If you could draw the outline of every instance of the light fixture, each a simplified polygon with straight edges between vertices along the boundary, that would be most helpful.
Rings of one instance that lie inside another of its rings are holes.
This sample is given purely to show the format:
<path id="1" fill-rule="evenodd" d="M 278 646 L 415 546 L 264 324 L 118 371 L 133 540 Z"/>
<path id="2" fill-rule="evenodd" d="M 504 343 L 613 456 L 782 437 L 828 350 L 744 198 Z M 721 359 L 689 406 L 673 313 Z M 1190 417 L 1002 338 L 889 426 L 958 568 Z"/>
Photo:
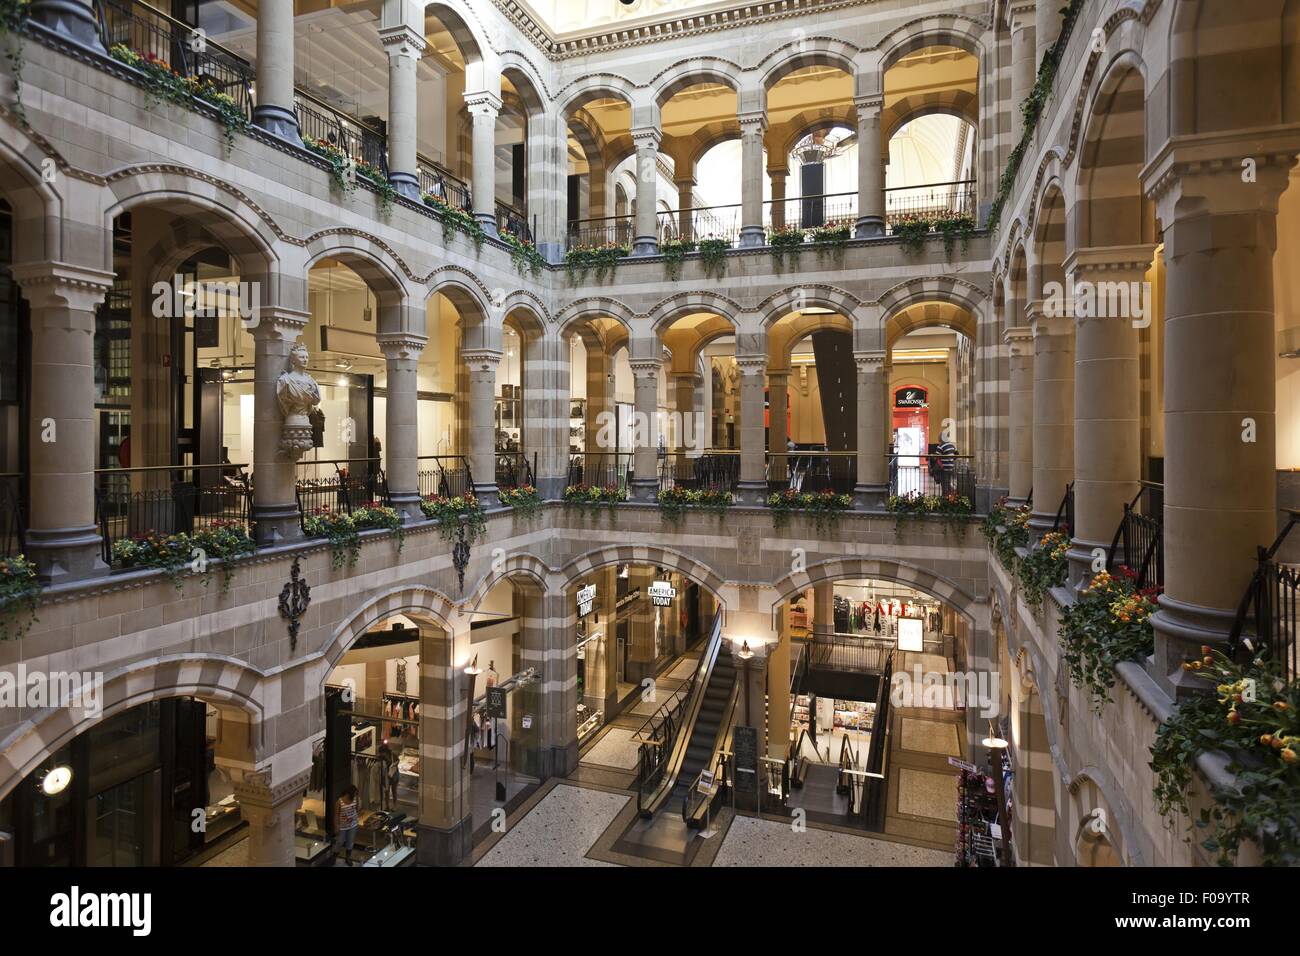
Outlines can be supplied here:
<path id="1" fill-rule="evenodd" d="M 982 740 L 982 745 L 986 748 L 992 750 L 1001 750 L 1005 749 L 1009 746 L 1008 741 L 1000 736 L 997 732 L 992 721 L 989 721 L 989 735 Z"/>
<path id="2" fill-rule="evenodd" d="M 742 648 L 737 655 L 742 661 L 748 661 L 754 657 L 754 653 L 750 648 L 747 640 L 742 643 Z"/>
<path id="3" fill-rule="evenodd" d="M 343 371 L 348 371 L 353 367 L 352 362 L 346 358 L 341 357 L 335 361 L 335 367 Z"/>
<path id="4" fill-rule="evenodd" d="M 65 765 L 59 765 L 49 770 L 41 777 L 39 785 L 42 792 L 48 796 L 54 796 L 66 789 L 72 778 L 72 769 Z"/>

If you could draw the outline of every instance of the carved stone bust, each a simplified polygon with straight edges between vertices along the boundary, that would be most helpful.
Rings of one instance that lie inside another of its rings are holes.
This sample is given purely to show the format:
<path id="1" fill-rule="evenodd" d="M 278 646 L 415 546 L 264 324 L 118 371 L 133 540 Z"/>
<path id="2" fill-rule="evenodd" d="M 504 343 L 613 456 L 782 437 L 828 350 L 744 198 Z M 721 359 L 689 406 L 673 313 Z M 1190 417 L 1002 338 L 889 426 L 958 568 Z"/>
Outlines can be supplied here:
<path id="1" fill-rule="evenodd" d="M 321 400 L 319 386 L 312 376 L 306 372 L 309 355 L 305 346 L 301 343 L 294 345 L 289 355 L 289 368 L 277 379 L 277 397 L 284 418 L 280 445 L 282 450 L 295 459 L 313 447 L 312 427 L 309 416 Z"/>

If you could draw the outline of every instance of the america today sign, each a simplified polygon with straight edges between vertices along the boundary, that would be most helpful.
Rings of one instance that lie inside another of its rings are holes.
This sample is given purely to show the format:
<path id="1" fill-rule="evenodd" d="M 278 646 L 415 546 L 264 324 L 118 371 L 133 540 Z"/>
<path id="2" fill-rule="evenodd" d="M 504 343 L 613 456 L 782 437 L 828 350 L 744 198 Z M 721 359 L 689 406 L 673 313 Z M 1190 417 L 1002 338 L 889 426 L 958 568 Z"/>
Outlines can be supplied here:
<path id="1" fill-rule="evenodd" d="M 648 591 L 653 607 L 670 607 L 676 595 L 676 588 L 668 581 L 655 581 L 649 586 Z"/>
<path id="2" fill-rule="evenodd" d="M 597 594 L 597 586 L 594 584 L 588 584 L 578 590 L 576 597 L 577 610 L 578 616 L 583 617 L 587 616 L 591 614 Z"/>

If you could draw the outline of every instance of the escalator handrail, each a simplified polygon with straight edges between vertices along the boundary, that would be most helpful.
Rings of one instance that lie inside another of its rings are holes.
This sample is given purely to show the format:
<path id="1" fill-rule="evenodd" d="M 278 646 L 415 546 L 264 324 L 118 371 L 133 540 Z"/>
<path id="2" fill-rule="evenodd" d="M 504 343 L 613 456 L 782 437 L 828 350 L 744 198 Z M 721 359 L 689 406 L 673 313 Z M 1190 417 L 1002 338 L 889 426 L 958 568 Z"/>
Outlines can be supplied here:
<path id="1" fill-rule="evenodd" d="M 721 610 L 715 616 L 709 641 L 703 651 L 693 679 L 694 684 L 679 727 L 675 731 L 671 754 L 664 763 L 658 784 L 644 804 L 646 814 L 652 815 L 658 811 L 674 788 L 689 742 L 694 730 L 701 706 L 715 667 L 722 641 L 721 622 Z"/>
<path id="2" fill-rule="evenodd" d="M 724 709 L 709 765 L 716 768 L 721 763 L 725 764 L 732 747 L 732 739 L 736 713 L 739 705 L 741 681 L 734 681 L 727 705 Z M 702 812 L 707 813 L 712 801 L 703 801 L 701 806 L 688 813 L 689 820 L 698 820 Z"/>

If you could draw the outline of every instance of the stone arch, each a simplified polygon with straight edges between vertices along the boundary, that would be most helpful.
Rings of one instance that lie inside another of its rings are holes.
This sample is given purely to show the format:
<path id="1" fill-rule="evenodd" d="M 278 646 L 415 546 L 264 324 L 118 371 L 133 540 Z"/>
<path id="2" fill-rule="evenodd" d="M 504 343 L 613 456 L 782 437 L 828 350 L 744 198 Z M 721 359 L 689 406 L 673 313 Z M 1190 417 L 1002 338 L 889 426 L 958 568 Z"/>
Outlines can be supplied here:
<path id="1" fill-rule="evenodd" d="M 0 138 L 0 195 L 8 201 L 12 211 L 14 223 L 14 261 L 59 261 L 69 258 L 69 253 L 62 248 L 61 223 L 62 198 L 51 183 L 45 181 L 42 164 L 51 156 L 6 115 L 4 122 L 5 135 Z"/>
<path id="2" fill-rule="evenodd" d="M 709 318 L 693 327 L 677 329 L 670 326 L 664 330 L 660 337 L 663 347 L 668 349 L 673 357 L 671 369 L 674 374 L 694 373 L 701 351 L 711 343 L 719 339 L 736 333 L 735 326 L 723 316 L 715 314 Z"/>
<path id="3" fill-rule="evenodd" d="M 831 313 L 798 314 L 791 323 L 774 325 L 768 332 L 768 374 L 789 370 L 791 352 L 799 342 L 819 331 L 833 330 L 853 334 L 853 325 L 851 314 Z"/>
<path id="4" fill-rule="evenodd" d="M 915 588 L 943 601 L 961 613 L 976 628 L 984 623 L 987 605 L 949 579 L 919 565 L 887 558 L 869 558 L 845 557 L 826 560 L 809 566 L 805 570 L 788 574 L 772 584 L 778 595 L 776 603 L 786 601 L 795 594 L 818 584 L 825 584 L 848 578 L 872 578 L 890 581 Z"/>
<path id="5" fill-rule="evenodd" d="M 7 736 L 0 747 L 0 800 L 54 752 L 74 738 L 104 720 L 140 704 L 172 697 L 193 696 L 215 703 L 232 705 L 248 713 L 253 719 L 254 735 L 253 750 L 256 763 L 267 759 L 265 705 L 261 699 L 263 674 L 246 663 L 231 657 L 211 655 L 174 655 L 134 663 L 105 675 L 101 698 L 101 713 L 88 717 L 81 707 L 48 708 L 23 722 Z"/>
<path id="6" fill-rule="evenodd" d="M 769 147 L 768 164 L 773 165 L 773 151 L 779 153 L 779 160 L 783 166 L 787 163 L 790 152 L 801 139 L 811 133 L 839 126 L 845 127 L 853 132 L 851 139 L 856 139 L 856 108 L 850 103 L 835 104 L 801 112 L 776 129 L 769 131 L 768 138 L 772 143 Z"/>
<path id="7" fill-rule="evenodd" d="M 326 679 L 343 655 L 371 628 L 385 619 L 400 614 L 430 620 L 443 629 L 449 642 L 459 615 L 455 603 L 440 591 L 424 585 L 407 585 L 390 589 L 373 596 L 338 626 L 320 652 L 324 665 L 320 672 L 318 692 L 323 695 Z"/>
<path id="8" fill-rule="evenodd" d="M 602 318 L 614 319 L 631 333 L 635 313 L 620 301 L 606 296 L 591 296 L 573 302 L 563 308 L 556 317 L 555 321 L 560 327 L 560 335 L 566 338 L 575 332 L 576 327 L 593 319 Z"/>
<path id="9" fill-rule="evenodd" d="M 698 56 L 675 63 L 654 77 L 648 85 L 654 90 L 654 102 L 661 107 L 677 93 L 691 86 L 703 83 L 719 83 L 738 93 L 741 87 L 739 66 L 733 62 L 718 57 Z"/>
<path id="10" fill-rule="evenodd" d="M 882 151 L 886 149 L 894 134 L 907 123 L 922 116 L 938 114 L 953 116 L 968 123 L 978 131 L 979 126 L 978 107 L 978 95 L 967 90 L 950 89 L 904 97 L 882 111 L 880 120 Z"/>
<path id="11" fill-rule="evenodd" d="M 737 317 L 742 309 L 738 302 L 719 293 L 700 291 L 684 291 L 670 296 L 662 300 L 651 309 L 649 314 L 654 332 L 660 334 L 679 318 L 690 313 L 710 312 L 724 317 L 734 326 L 738 326 Z"/>
<path id="12" fill-rule="evenodd" d="M 1010 327 L 1019 327 L 1024 320 L 1024 309 L 1028 302 L 1027 275 L 1027 256 L 1023 236 L 1016 235 L 1010 249 L 1005 278 L 1007 313 L 1007 321 Z"/>
<path id="13" fill-rule="evenodd" d="M 452 36 L 465 61 L 467 66 L 481 62 L 490 48 L 485 33 L 477 16 L 468 5 L 460 0 L 428 0 L 423 5 L 422 12 L 424 17 L 434 16 Z"/>
<path id="14" fill-rule="evenodd" d="M 923 48 L 931 46 L 949 46 L 964 50 L 978 57 L 982 67 L 984 62 L 983 39 L 986 28 L 980 21 L 969 17 L 954 15 L 934 15 L 909 21 L 882 38 L 875 48 L 882 51 L 880 71 L 882 75 L 904 56 Z"/>
<path id="15" fill-rule="evenodd" d="M 1076 176 L 1074 231 L 1077 247 L 1134 245 L 1153 238 L 1154 220 L 1150 201 L 1145 196 L 1139 178 L 1147 160 L 1144 63 L 1130 50 L 1113 58 L 1094 90 L 1084 131 Z"/>
<path id="16" fill-rule="evenodd" d="M 944 327 L 959 333 L 974 343 L 978 321 L 977 315 L 964 307 L 950 302 L 918 301 L 894 313 L 885 326 L 885 337 L 886 347 L 891 350 L 898 340 L 909 333 L 923 328 Z"/>
<path id="17" fill-rule="evenodd" d="M 808 308 L 828 308 L 852 318 L 855 312 L 863 303 L 859 298 L 848 291 L 827 284 L 808 284 L 792 286 L 770 295 L 760 303 L 757 309 L 762 316 L 763 329 L 769 329 L 788 314 Z"/>
<path id="18" fill-rule="evenodd" d="M 544 561 L 528 552 L 510 554 L 499 566 L 492 566 L 483 574 L 468 592 L 462 604 L 471 612 L 479 607 L 488 594 L 502 581 L 520 577 L 525 578 L 529 584 L 544 593 L 555 590 L 554 575 Z"/>
<path id="19" fill-rule="evenodd" d="M 549 324 L 543 305 L 530 292 L 519 290 L 508 295 L 502 305 L 501 310 L 503 315 L 531 338 L 544 336 Z"/>
<path id="20" fill-rule="evenodd" d="M 560 116 L 568 117 L 581 107 L 595 100 L 611 98 L 621 100 L 631 106 L 636 96 L 636 85 L 616 73 L 598 73 L 581 77 L 564 87 L 557 95 Z"/>
<path id="21" fill-rule="evenodd" d="M 501 56 L 501 71 L 503 78 L 508 78 L 519 97 L 530 119 L 541 116 L 544 112 L 549 95 L 544 82 L 532 63 L 514 50 Z"/>
<path id="22" fill-rule="evenodd" d="M 316 264 L 325 259 L 335 259 L 347 266 L 365 282 L 382 307 L 396 305 L 412 297 L 398 267 L 391 261 L 387 251 L 365 236 L 347 233 L 329 233 L 312 238 L 306 248 L 307 259 L 304 269 L 304 282 Z"/>
<path id="23" fill-rule="evenodd" d="M 757 66 L 762 72 L 760 84 L 762 89 L 768 90 L 786 76 L 798 70 L 811 66 L 829 66 L 837 68 L 853 77 L 856 71 L 855 58 L 859 52 L 859 48 L 842 40 L 827 36 L 799 36 L 766 56 Z"/>
<path id="24" fill-rule="evenodd" d="M 1053 177 L 1044 186 L 1035 205 L 1036 213 L 1032 224 L 1029 293 L 1032 299 L 1044 299 L 1049 283 L 1058 283 L 1064 288 L 1065 279 L 1064 266 L 1067 244 L 1067 208 L 1064 185 L 1060 179 Z"/>
<path id="25" fill-rule="evenodd" d="M 738 121 L 731 119 L 710 123 L 700 128 L 683 143 L 685 169 L 693 171 L 701 159 L 714 147 L 725 142 L 739 139 L 741 134 Z"/>
<path id="26" fill-rule="evenodd" d="M 708 589 L 719 603 L 723 603 L 722 593 L 725 582 L 719 575 L 706 565 L 679 551 L 655 545 L 641 544 L 609 545 L 572 559 L 559 570 L 559 578 L 562 588 L 567 589 L 578 579 L 609 565 L 626 563 L 641 564 L 653 564 L 676 571 L 695 583 Z"/>
<path id="27" fill-rule="evenodd" d="M 1093 790 L 1107 812 L 1106 826 L 1110 831 L 1118 833 L 1118 847 L 1115 840 L 1110 841 L 1123 865 L 1142 865 L 1141 855 L 1133 830 L 1132 812 L 1113 776 L 1104 769 L 1090 764 L 1081 770 L 1067 783 L 1067 790 L 1071 798 L 1069 821 L 1071 828 L 1071 849 L 1075 851 L 1076 864 L 1079 862 L 1077 848 L 1085 815 L 1084 804 L 1080 799 L 1086 790 Z"/>
<path id="28" fill-rule="evenodd" d="M 964 308 L 973 315 L 978 315 L 986 300 L 986 293 L 973 284 L 959 278 L 940 276 L 926 276 L 903 281 L 892 287 L 880 296 L 878 302 L 881 312 L 881 324 L 886 327 L 896 314 L 911 305 L 926 301 L 947 302 Z"/>

